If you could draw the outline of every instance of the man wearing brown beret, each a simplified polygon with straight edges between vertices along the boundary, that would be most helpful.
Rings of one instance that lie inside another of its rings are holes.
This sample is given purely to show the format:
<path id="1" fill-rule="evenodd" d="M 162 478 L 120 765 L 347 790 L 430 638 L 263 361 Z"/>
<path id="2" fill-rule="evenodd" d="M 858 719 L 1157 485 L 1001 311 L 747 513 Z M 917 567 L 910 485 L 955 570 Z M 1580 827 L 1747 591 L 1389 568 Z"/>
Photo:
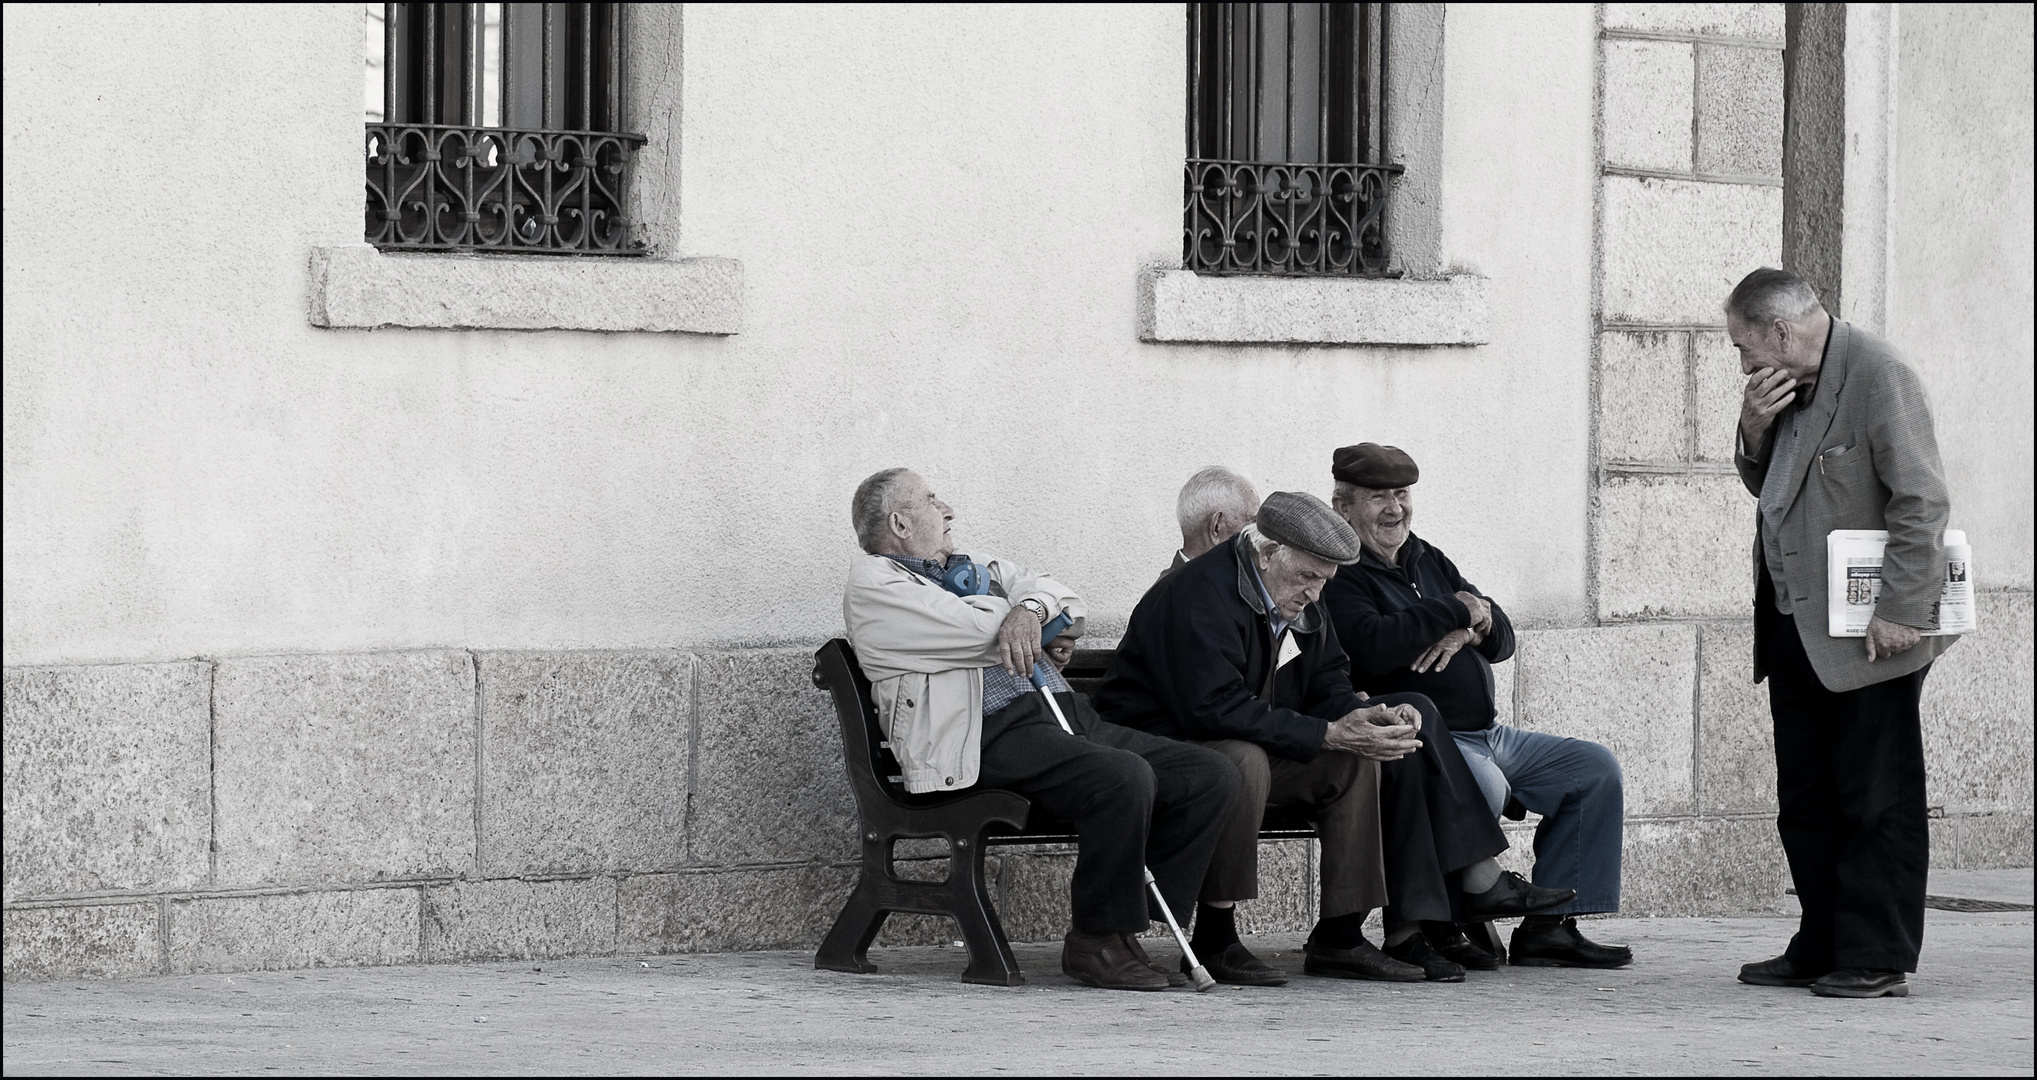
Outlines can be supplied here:
<path id="1" fill-rule="evenodd" d="M 1210 746 L 1237 763 L 1244 782 L 1205 879 L 1195 919 L 1194 949 L 1219 982 L 1278 986 L 1287 976 L 1252 955 L 1236 934 L 1234 904 L 1257 896 L 1257 837 L 1268 807 L 1302 807 L 1317 825 L 1321 841 L 1321 918 L 1306 946 L 1306 973 L 1343 978 L 1462 981 L 1464 968 L 1433 952 L 1403 962 L 1368 943 L 1360 930 L 1372 908 L 1388 907 L 1389 942 L 1405 923 L 1539 911 L 1569 900 L 1570 892 L 1536 889 L 1512 875 L 1502 879 L 1492 858 L 1506 843 L 1461 759 L 1455 766 L 1460 783 L 1443 782 L 1435 757 L 1456 757 L 1431 703 L 1417 694 L 1366 698 L 1352 690 L 1347 660 L 1317 600 L 1325 584 L 1360 554 L 1358 539 L 1346 523 L 1313 495 L 1279 491 L 1265 498 L 1253 525 L 1167 574 L 1139 601 L 1095 702 L 1100 713 L 1117 724 Z M 1456 877 L 1473 864 L 1493 872 L 1478 903 L 1457 896 Z"/>
<path id="2" fill-rule="evenodd" d="M 1371 692 L 1422 693 L 1436 704 L 1448 736 L 1456 742 L 1496 817 L 1513 802 L 1542 816 L 1536 835 L 1535 884 L 1577 891 L 1570 904 L 1526 917 L 1512 938 L 1511 962 L 1540 966 L 1619 967 L 1632 962 L 1629 949 L 1593 943 L 1576 929 L 1576 914 L 1614 912 L 1620 901 L 1623 783 L 1617 759 L 1602 745 L 1497 724 L 1491 664 L 1511 658 L 1516 639 L 1500 605 L 1479 593 L 1442 551 L 1412 533 L 1412 487 L 1420 477 L 1415 461 L 1401 449 L 1369 442 L 1337 449 L 1333 454 L 1334 507 L 1362 541 L 1363 554 L 1325 589 L 1323 602 L 1352 662 L 1353 682 Z M 1424 929 L 1438 947 L 1459 957 L 1457 928 L 1434 922 Z M 1469 967 L 1497 967 L 1497 956 L 1469 957 Z"/>

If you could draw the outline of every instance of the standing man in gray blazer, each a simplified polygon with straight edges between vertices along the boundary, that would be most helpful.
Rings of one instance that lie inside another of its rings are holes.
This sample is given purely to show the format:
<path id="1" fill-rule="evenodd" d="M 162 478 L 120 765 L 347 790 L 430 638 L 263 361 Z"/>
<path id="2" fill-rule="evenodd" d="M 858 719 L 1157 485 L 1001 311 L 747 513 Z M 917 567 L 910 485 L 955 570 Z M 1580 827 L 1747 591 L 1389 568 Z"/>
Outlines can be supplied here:
<path id="1" fill-rule="evenodd" d="M 1725 302 L 1728 330 L 1747 374 L 1735 464 L 1760 506 L 1753 562 L 1756 591 L 1754 679 L 1768 679 L 1778 768 L 1779 828 L 1802 909 L 1800 928 L 1781 957 L 1743 966 L 1740 980 L 1759 985 L 1803 987 L 1830 997 L 1906 996 L 1921 944 L 1929 852 L 1919 702 L 1928 667 L 1956 638 L 1920 635 L 1935 626 L 1946 571 L 1943 541 L 1950 504 L 1928 405 L 1918 376 L 1886 340 L 1828 315 L 1808 283 L 1789 272 L 1765 268 L 1748 275 Z M 1826 535 L 1834 529 L 1888 531 L 1880 594 L 1864 640 L 1828 636 Z"/>

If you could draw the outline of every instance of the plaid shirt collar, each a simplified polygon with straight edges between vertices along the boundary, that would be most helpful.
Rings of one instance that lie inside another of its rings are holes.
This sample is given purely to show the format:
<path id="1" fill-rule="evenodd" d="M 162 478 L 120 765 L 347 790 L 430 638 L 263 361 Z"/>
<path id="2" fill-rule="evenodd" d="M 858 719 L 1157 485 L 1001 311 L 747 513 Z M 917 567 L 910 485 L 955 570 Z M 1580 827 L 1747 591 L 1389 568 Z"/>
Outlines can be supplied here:
<path id="1" fill-rule="evenodd" d="M 887 554 L 885 557 L 890 559 L 914 573 L 939 583 L 948 570 L 971 561 L 967 555 L 959 552 L 950 555 L 945 561 Z"/>

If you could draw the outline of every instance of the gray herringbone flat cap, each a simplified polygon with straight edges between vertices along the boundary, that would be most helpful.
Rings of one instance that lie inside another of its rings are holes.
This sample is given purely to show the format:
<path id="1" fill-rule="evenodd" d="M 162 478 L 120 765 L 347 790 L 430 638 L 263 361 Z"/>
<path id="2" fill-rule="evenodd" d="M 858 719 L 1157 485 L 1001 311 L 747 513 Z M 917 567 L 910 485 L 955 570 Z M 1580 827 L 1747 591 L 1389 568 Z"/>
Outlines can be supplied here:
<path id="1" fill-rule="evenodd" d="M 1341 565 L 1355 562 L 1360 554 L 1360 543 L 1353 529 L 1326 504 L 1316 497 L 1306 493 L 1281 491 L 1270 494 L 1262 503 L 1256 521 L 1259 531 L 1268 538 L 1300 549 Z"/>

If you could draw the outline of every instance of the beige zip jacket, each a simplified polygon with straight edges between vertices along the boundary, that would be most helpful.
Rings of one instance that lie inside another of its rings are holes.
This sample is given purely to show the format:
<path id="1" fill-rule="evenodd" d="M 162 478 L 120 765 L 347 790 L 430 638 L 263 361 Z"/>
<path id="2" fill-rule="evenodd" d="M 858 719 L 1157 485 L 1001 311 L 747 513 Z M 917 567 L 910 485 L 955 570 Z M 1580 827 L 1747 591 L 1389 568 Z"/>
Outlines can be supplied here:
<path id="1" fill-rule="evenodd" d="M 958 597 L 888 557 L 859 554 L 851 564 L 843 604 L 846 629 L 861 668 L 870 680 L 881 726 L 902 769 L 902 784 L 912 793 L 958 790 L 974 785 L 979 777 L 982 722 L 982 669 L 999 663 L 998 631 L 1014 604 L 1034 598 L 1046 607 L 1049 619 L 1065 612 L 1080 621 L 1087 610 L 1081 598 L 1051 578 L 1002 559 L 976 558 L 990 572 L 992 596 Z"/>

